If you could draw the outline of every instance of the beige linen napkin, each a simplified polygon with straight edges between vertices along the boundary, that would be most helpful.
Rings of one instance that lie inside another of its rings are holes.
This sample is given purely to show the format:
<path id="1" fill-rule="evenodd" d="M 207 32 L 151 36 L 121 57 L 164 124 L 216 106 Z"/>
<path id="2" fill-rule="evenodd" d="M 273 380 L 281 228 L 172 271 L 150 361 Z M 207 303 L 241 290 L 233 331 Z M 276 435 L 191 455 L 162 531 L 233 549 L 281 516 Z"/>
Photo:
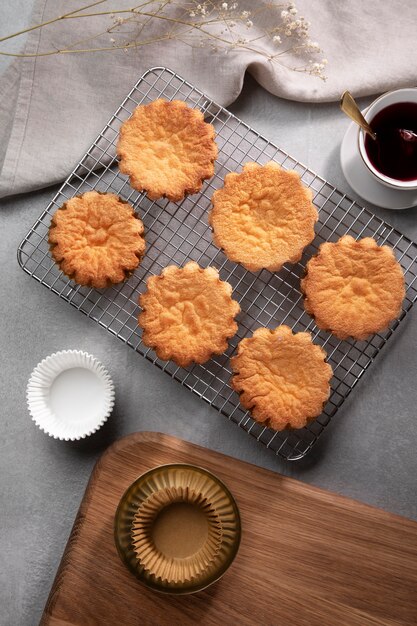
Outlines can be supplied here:
<path id="1" fill-rule="evenodd" d="M 0 177 L 0 197 L 32 190 L 58 182 L 65 178 L 105 124 L 120 102 L 145 70 L 158 64 L 169 67 L 194 84 L 220 104 L 228 105 L 239 95 L 247 69 L 269 92 L 288 99 L 317 102 L 337 100 L 346 87 L 358 96 L 416 84 L 417 67 L 414 61 L 416 37 L 417 3 L 405 3 L 399 0 L 368 2 L 361 0 L 295 0 L 298 10 L 311 24 L 311 38 L 318 41 L 328 61 L 326 82 L 305 73 L 295 72 L 268 60 L 266 54 L 276 51 L 272 42 L 264 44 L 266 56 L 252 51 L 233 50 L 226 53 L 213 51 L 210 47 L 194 48 L 174 40 L 129 50 L 24 58 L 14 63 L 0 79 L 0 165 L 4 161 Z M 67 20 L 29 34 L 25 50 L 29 54 L 64 46 L 69 41 L 85 39 L 109 26 L 109 16 L 92 19 Z M 83 6 L 82 0 L 36 0 L 32 23 L 43 21 Z M 109 0 L 95 10 L 132 7 L 132 0 Z M 262 0 L 239 2 L 239 9 L 253 9 L 262 4 Z M 277 22 L 284 6 L 278 3 L 275 10 Z M 160 22 L 153 28 L 157 36 L 162 27 Z M 269 16 L 269 27 L 273 26 L 273 12 Z M 241 24 L 242 36 L 247 36 L 245 26 Z"/>

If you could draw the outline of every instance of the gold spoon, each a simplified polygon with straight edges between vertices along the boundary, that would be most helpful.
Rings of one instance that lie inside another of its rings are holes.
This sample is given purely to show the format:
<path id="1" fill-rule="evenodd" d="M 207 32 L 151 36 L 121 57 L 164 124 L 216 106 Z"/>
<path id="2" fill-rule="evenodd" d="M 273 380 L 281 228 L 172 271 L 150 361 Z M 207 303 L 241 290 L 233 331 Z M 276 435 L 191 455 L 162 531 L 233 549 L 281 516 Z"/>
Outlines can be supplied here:
<path id="1" fill-rule="evenodd" d="M 358 107 L 353 97 L 349 91 L 345 91 L 342 95 L 340 102 L 340 107 L 343 112 L 363 129 L 366 133 L 370 135 L 373 140 L 377 140 L 377 134 L 366 121 Z M 399 146 L 409 152 L 413 150 L 412 144 L 417 142 L 417 134 L 413 131 L 401 128 L 392 129 L 390 128 L 378 134 L 378 138 L 382 140 L 387 139 L 396 141 Z"/>
<path id="2" fill-rule="evenodd" d="M 340 106 L 342 111 L 350 118 L 356 123 L 368 134 L 372 137 L 372 139 L 376 140 L 376 134 L 368 123 L 363 116 L 356 103 L 353 97 L 349 91 L 345 91 L 342 96 L 340 102 Z"/>

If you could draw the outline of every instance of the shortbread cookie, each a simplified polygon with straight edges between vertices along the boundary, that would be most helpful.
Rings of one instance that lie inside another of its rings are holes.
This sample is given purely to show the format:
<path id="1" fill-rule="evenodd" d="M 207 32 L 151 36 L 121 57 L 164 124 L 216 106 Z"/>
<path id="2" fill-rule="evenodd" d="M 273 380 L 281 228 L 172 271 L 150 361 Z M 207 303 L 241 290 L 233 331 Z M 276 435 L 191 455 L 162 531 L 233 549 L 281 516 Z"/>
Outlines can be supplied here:
<path id="1" fill-rule="evenodd" d="M 256 421 L 275 430 L 279 431 L 289 428 L 297 429 L 303 427 L 321 413 L 325 402 L 329 399 L 330 389 L 329 382 L 332 376 L 332 368 L 325 360 L 326 354 L 322 348 L 312 343 L 311 335 L 307 332 L 293 333 L 288 326 L 282 325 L 273 330 L 261 327 L 255 331 L 252 337 L 243 339 L 238 345 L 237 355 L 230 360 L 234 374 L 232 378 L 232 386 L 240 395 L 240 402 L 244 408 L 248 409 Z"/>
<path id="2" fill-rule="evenodd" d="M 301 282 L 301 287 L 305 296 L 304 305 L 307 312 L 313 316 L 318 327 L 331 332 L 340 339 L 351 337 L 361 341 L 370 335 L 386 328 L 392 320 L 399 316 L 405 293 L 403 272 L 390 246 L 378 246 L 375 240 L 369 237 L 356 241 L 349 235 L 340 238 L 336 243 L 325 243 L 320 246 L 318 254 L 309 261 L 306 268 L 306 276 Z"/>
<path id="3" fill-rule="evenodd" d="M 304 187 L 297 172 L 293 171 L 286 171 L 272 161 L 264 166 L 254 163 L 245 163 L 242 173 L 230 173 L 226 175 L 224 187 L 214 192 L 212 199 L 213 207 L 209 215 L 209 222 L 212 227 L 214 243 L 223 250 L 229 259 L 242 265 L 249 270 L 254 272 L 264 268 L 273 271 L 279 271 L 285 262 L 295 263 L 301 258 L 303 250 L 314 238 L 314 225 L 318 218 L 318 213 L 312 202 L 312 194 L 310 189 Z"/>
<path id="4" fill-rule="evenodd" d="M 142 339 L 144 344 L 154 349 L 159 358 L 174 361 L 183 368 L 193 362 L 204 363 L 214 354 L 221 354 L 227 349 L 227 340 L 237 332 L 237 325 L 234 319 L 240 310 L 239 304 L 231 298 L 232 289 L 229 283 L 221 281 L 217 270 L 211 267 L 204 269 L 194 262 L 189 262 L 182 268 L 171 266 L 165 268 L 160 275 L 150 277 L 147 282 L 147 291 L 138 299 L 143 311 L 139 316 L 138 323 L 143 329 Z"/>
<path id="5" fill-rule="evenodd" d="M 49 240 L 52 257 L 67 276 L 78 284 L 98 288 L 104 288 L 123 281 L 130 276 L 133 271 L 139 264 L 145 249 L 145 242 L 143 237 L 144 227 L 142 222 L 136 215 L 132 206 L 114 194 L 91 191 L 82 195 L 71 198 L 53 215 L 49 232 Z"/>
<path id="6" fill-rule="evenodd" d="M 129 176 L 131 186 L 140 191 L 145 191 L 150 199 L 155 200 L 164 196 L 171 201 L 182 200 L 186 194 L 197 193 L 202 187 L 203 181 L 214 175 L 214 162 L 218 153 L 217 145 L 214 140 L 215 132 L 212 125 L 205 122 L 202 112 L 187 106 L 185 102 L 179 100 L 169 101 L 159 99 L 149 104 L 138 106 L 128 120 L 122 124 L 117 149 L 120 171 Z"/>

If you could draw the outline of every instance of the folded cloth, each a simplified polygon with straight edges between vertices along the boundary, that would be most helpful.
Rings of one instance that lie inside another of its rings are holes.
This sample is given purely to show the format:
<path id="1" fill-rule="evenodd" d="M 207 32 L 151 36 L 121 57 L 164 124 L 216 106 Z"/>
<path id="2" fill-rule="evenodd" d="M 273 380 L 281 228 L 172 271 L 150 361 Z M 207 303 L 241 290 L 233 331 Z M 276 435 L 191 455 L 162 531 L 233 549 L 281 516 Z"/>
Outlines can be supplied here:
<path id="1" fill-rule="evenodd" d="M 417 23 L 417 3 L 405 3 L 399 0 L 365 3 L 361 0 L 314 0 L 295 0 L 298 11 L 293 20 L 301 16 L 311 23 L 310 37 L 318 41 L 328 62 L 325 82 L 307 72 L 290 70 L 284 65 L 301 67 L 304 63 L 297 56 L 285 55 L 272 62 L 267 56 L 277 53 L 277 43 L 272 37 L 261 41 L 262 53 L 238 46 L 227 53 L 210 45 L 192 47 L 175 39 L 166 39 L 132 49 L 18 58 L 0 79 L 0 140 L 3 152 L 0 156 L 0 197 L 37 189 L 63 180 L 91 143 L 123 98 L 146 69 L 155 66 L 167 66 L 197 86 L 220 104 L 227 105 L 236 99 L 242 88 L 245 72 L 249 71 L 264 88 L 280 97 L 301 101 L 319 102 L 337 100 L 343 90 L 348 89 L 359 96 L 416 84 L 417 66 L 411 61 L 415 55 L 415 27 Z M 84 42 L 81 47 L 112 46 L 107 28 L 114 22 L 115 16 L 107 15 L 93 18 L 67 19 L 29 33 L 25 49 L 27 55 L 66 47 L 75 40 Z M 258 9 L 271 2 L 245 0 L 238 5 L 238 11 L 250 10 L 252 26 L 241 20 L 236 24 L 234 36 L 251 39 L 282 23 L 281 11 L 288 8 L 285 2 L 268 9 L 267 24 Z M 82 0 L 35 0 L 32 23 L 40 23 L 76 9 L 84 4 Z M 130 0 L 108 0 L 85 12 L 118 10 L 135 6 Z M 151 35 L 154 40 L 167 36 L 167 21 L 153 19 Z M 105 33 L 97 40 L 87 40 L 100 31 Z M 316 56 L 311 62 L 321 62 L 321 56 Z M 218 24 L 219 34 L 226 27 Z"/>

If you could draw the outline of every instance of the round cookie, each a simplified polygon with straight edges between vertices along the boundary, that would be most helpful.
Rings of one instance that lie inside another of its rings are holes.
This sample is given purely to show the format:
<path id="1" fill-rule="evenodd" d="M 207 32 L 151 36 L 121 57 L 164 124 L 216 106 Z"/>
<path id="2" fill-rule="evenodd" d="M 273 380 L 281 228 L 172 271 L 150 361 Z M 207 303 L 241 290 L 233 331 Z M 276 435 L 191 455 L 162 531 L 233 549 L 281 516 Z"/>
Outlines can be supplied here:
<path id="1" fill-rule="evenodd" d="M 237 332 L 237 324 L 234 319 L 240 310 L 239 304 L 231 298 L 232 289 L 229 283 L 221 281 L 217 270 L 211 267 L 204 269 L 194 262 L 189 262 L 182 268 L 168 265 L 159 276 L 151 276 L 147 282 L 147 291 L 139 297 L 139 303 L 143 310 L 138 319 L 138 323 L 143 329 L 142 341 L 145 345 L 154 349 L 158 357 L 164 360 L 172 360 L 184 368 L 191 363 L 204 363 L 214 354 L 221 354 L 227 349 L 227 340 Z"/>
<path id="2" fill-rule="evenodd" d="M 320 246 L 318 254 L 308 261 L 306 268 L 306 276 L 301 282 L 301 288 L 305 296 L 304 305 L 307 312 L 313 317 L 318 327 L 331 332 L 341 340 L 350 337 L 362 341 L 370 335 L 386 328 L 392 320 L 398 317 L 405 294 L 404 277 L 400 264 L 396 259 L 393 250 L 388 246 L 378 246 L 374 239 L 366 238 L 356 241 L 353 237 L 345 235 L 335 243 L 325 243 Z"/>
<path id="3" fill-rule="evenodd" d="M 214 127 L 204 121 L 204 117 L 201 111 L 188 107 L 185 102 L 179 100 L 169 101 L 159 99 L 148 104 L 138 106 L 129 119 L 122 124 L 117 149 L 120 171 L 129 176 L 131 186 L 140 191 L 145 191 L 150 199 L 155 200 L 164 196 L 171 201 L 179 201 L 187 194 L 193 194 L 201 190 L 203 181 L 214 175 L 214 162 L 217 157 L 218 151 L 214 138 L 215 134 Z"/>
<path id="4" fill-rule="evenodd" d="M 318 218 L 318 213 L 312 202 L 312 192 L 302 184 L 297 172 L 284 170 L 276 163 L 270 162 L 263 166 L 255 163 L 245 163 L 242 173 L 231 173 L 226 175 L 223 188 L 215 191 L 212 198 L 213 207 L 209 215 L 209 222 L 213 230 L 213 238 L 215 245 L 222 249 L 230 260 L 241 264 L 247 269 L 254 272 L 263 269 L 279 271 L 285 262 L 295 263 L 301 258 L 303 250 L 314 239 L 314 225 Z"/>
<path id="5" fill-rule="evenodd" d="M 143 237 L 144 227 L 142 222 L 136 215 L 132 206 L 114 194 L 91 191 L 79 196 L 74 196 L 53 214 L 49 231 L 49 240 L 52 257 L 67 276 L 78 284 L 98 288 L 104 288 L 123 281 L 128 278 L 139 264 L 145 250 L 145 241 Z"/>
<path id="6" fill-rule="evenodd" d="M 329 382 L 333 374 L 331 366 L 325 362 L 326 354 L 322 348 L 312 343 L 311 335 L 307 332 L 293 333 L 288 326 L 282 325 L 273 330 L 261 327 L 255 331 L 252 337 L 243 339 L 238 345 L 237 355 L 230 360 L 233 373 L 232 386 L 240 395 L 240 402 L 244 408 L 250 411 L 253 418 L 259 423 L 278 431 L 288 428 L 298 429 L 303 427 L 321 413 L 330 393 Z"/>

